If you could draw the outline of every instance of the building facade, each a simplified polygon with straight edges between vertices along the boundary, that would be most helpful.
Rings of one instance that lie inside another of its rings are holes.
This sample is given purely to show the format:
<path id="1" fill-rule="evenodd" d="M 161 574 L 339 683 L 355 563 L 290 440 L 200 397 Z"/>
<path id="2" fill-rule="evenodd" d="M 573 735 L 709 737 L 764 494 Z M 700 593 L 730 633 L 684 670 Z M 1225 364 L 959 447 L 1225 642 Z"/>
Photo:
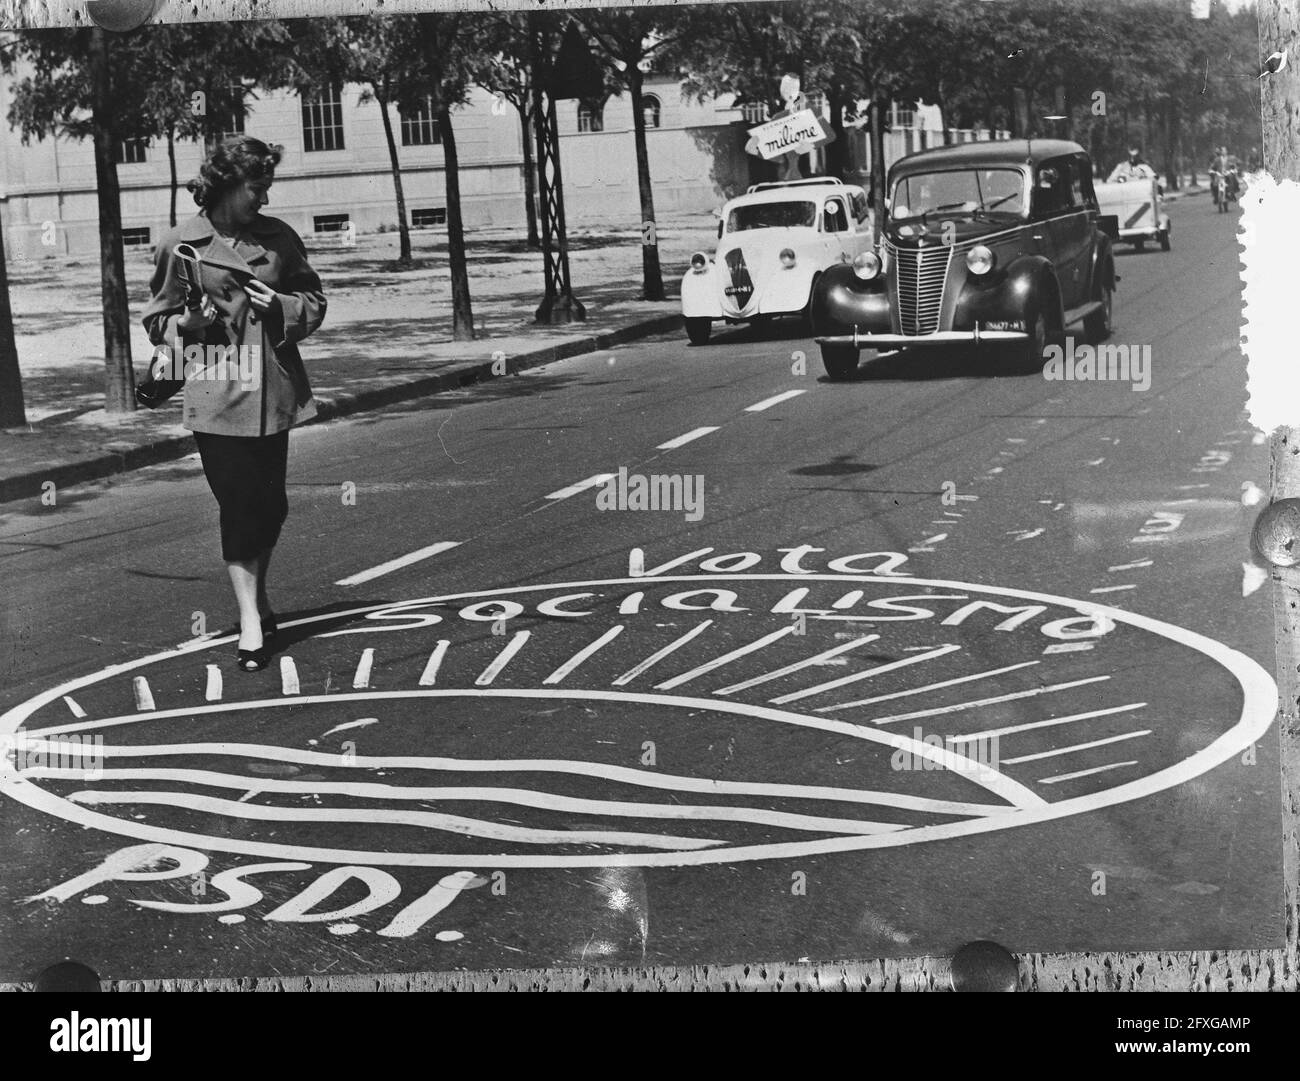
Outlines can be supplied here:
<path id="1" fill-rule="evenodd" d="M 362 100 L 361 87 L 349 86 L 307 99 L 289 91 L 258 91 L 248 100 L 247 117 L 230 125 L 284 148 L 267 210 L 307 236 L 344 230 L 359 234 L 397 228 L 395 193 L 379 104 Z M 647 143 L 657 216 L 662 222 L 708 212 L 764 175 L 761 162 L 745 154 L 746 129 L 764 118 L 761 106 L 737 107 L 730 96 L 702 103 L 685 98 L 676 79 L 651 74 L 646 81 Z M 11 83 L 0 77 L 0 198 L 10 255 L 91 254 L 99 247 L 93 149 L 89 140 L 47 139 L 24 145 L 7 124 Z M 570 227 L 638 228 L 640 213 L 630 95 L 599 102 L 563 101 L 558 108 L 566 218 Z M 467 104 L 453 113 L 463 216 L 467 227 L 524 228 L 526 218 L 522 136 L 518 111 L 486 90 L 475 88 Z M 445 167 L 440 130 L 429 110 L 406 115 L 390 105 L 409 223 L 416 229 L 440 229 L 446 222 Z M 165 142 L 119 146 L 119 174 L 124 242 L 131 246 L 151 246 L 168 224 L 171 193 L 169 149 Z M 937 111 L 919 107 L 894 114 L 895 128 L 887 137 L 887 161 L 936 142 Z M 178 180 L 177 217 L 181 221 L 196 209 L 184 185 L 201 164 L 202 146 L 178 140 L 172 148 Z M 864 132 L 848 132 L 850 167 L 865 177 L 869 165 Z M 813 106 L 825 111 L 825 102 L 814 95 Z"/>

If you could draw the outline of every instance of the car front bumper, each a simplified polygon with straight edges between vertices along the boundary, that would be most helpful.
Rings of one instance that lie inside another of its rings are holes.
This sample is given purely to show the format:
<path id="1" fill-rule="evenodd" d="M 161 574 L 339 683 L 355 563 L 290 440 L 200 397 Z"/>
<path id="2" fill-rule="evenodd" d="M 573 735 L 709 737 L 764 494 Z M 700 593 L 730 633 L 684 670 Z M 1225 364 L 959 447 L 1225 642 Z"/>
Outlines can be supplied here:
<path id="1" fill-rule="evenodd" d="M 1022 341 L 1028 340 L 1029 334 L 1023 331 L 984 330 L 977 328 L 970 331 L 940 331 L 923 335 L 908 335 L 888 333 L 861 333 L 855 328 L 853 335 L 839 335 L 821 336 L 814 338 L 818 344 L 852 346 L 858 349 L 872 349 L 884 346 L 898 346 L 977 345 L 983 343 Z"/>

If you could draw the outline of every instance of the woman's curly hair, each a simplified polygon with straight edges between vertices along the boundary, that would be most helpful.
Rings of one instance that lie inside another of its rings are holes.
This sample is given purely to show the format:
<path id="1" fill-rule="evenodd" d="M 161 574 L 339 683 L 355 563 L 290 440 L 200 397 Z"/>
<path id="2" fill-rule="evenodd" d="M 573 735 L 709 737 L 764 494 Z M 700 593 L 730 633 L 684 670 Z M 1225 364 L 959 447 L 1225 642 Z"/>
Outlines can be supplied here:
<path id="1" fill-rule="evenodd" d="M 218 202 L 225 193 L 246 181 L 270 180 L 281 158 L 284 147 L 277 145 L 269 145 L 258 139 L 245 135 L 234 135 L 226 139 L 212 150 L 201 166 L 198 175 L 186 184 L 198 206 L 206 208 Z"/>

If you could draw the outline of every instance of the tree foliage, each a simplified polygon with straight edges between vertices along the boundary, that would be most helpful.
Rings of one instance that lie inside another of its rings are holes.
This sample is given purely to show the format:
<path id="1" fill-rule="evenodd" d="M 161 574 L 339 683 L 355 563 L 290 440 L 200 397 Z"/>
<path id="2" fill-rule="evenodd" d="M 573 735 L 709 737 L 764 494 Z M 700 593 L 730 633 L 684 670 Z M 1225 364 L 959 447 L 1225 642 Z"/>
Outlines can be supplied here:
<path id="1" fill-rule="evenodd" d="M 738 4 L 697 8 L 682 13 L 689 30 L 670 52 L 686 93 L 700 101 L 731 93 L 738 102 L 764 102 L 775 109 L 778 81 L 786 71 L 800 76 L 805 91 L 823 90 L 837 109 L 881 95 L 939 105 L 945 128 L 1019 128 L 1013 104 L 1019 94 L 1026 128 L 1016 134 L 1069 136 L 1088 143 L 1104 169 L 1122 157 L 1129 143 L 1138 142 L 1149 160 L 1172 169 L 1174 157 L 1195 164 L 1215 144 L 1225 142 L 1242 153 L 1258 142 L 1259 88 L 1253 80 L 1260 64 L 1255 13 L 1249 5 L 1230 13 L 1218 5 L 1208 20 L 1193 19 L 1189 6 L 1158 0 L 1003 0 L 975 4 L 968 0 L 809 0 L 805 3 Z"/>
<path id="2" fill-rule="evenodd" d="M 672 47 L 684 31 L 674 18 L 675 9 L 662 10 L 597 10 L 581 13 L 580 20 L 595 54 L 608 71 L 607 81 L 613 83 L 618 94 L 626 87 L 631 96 L 641 218 L 643 266 L 643 299 L 663 300 L 665 296 L 660 265 L 643 98 L 645 75 L 643 68 L 649 67 L 657 55 Z"/>

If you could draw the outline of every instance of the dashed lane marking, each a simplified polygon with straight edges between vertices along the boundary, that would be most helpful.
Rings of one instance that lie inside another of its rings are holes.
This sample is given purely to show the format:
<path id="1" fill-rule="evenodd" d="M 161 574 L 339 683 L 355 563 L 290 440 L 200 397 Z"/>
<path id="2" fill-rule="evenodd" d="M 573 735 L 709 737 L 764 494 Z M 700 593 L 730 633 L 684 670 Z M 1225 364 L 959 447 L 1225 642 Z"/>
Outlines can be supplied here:
<path id="1" fill-rule="evenodd" d="M 806 393 L 806 391 L 801 389 L 787 391 L 750 406 L 745 409 L 746 412 L 760 412 L 799 395 Z"/>
<path id="2" fill-rule="evenodd" d="M 661 450 L 669 450 L 676 449 L 699 438 L 719 430 L 718 426 L 698 428 L 659 445 L 656 449 Z"/>
<path id="3" fill-rule="evenodd" d="M 340 580 L 334 584 L 341 586 L 350 586 L 359 585 L 459 546 L 462 542 L 442 541 L 425 547 Z"/>
<path id="4" fill-rule="evenodd" d="M 560 500 L 568 498 L 594 487 L 600 486 L 615 478 L 616 474 L 610 473 L 600 473 L 548 494 L 544 498 L 550 500 Z"/>

